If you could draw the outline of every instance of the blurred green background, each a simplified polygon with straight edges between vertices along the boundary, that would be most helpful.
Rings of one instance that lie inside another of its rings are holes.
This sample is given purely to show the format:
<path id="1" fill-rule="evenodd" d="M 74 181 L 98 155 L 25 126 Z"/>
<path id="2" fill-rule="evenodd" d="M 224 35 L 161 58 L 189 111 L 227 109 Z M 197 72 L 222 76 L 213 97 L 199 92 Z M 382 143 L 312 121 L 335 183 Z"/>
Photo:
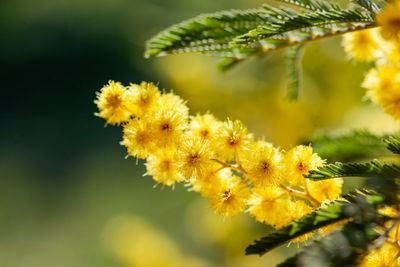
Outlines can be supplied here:
<path id="1" fill-rule="evenodd" d="M 243 256 L 244 249 L 253 239 L 261 237 L 269 228 L 257 223 L 250 216 L 244 215 L 231 219 L 221 217 L 209 210 L 207 201 L 178 184 L 175 189 L 156 187 L 150 177 L 141 177 L 145 170 L 141 161 L 137 166 L 135 159 L 124 159 L 126 152 L 120 144 L 121 130 L 117 127 L 104 127 L 104 121 L 94 116 L 96 108 L 93 102 L 96 93 L 110 78 L 124 83 L 146 81 L 160 82 L 160 88 L 171 89 L 188 101 L 192 114 L 209 111 L 221 118 L 242 119 L 255 134 L 286 148 L 310 137 L 315 131 L 361 127 L 381 131 L 389 131 L 397 126 L 380 108 L 362 100 L 364 93 L 359 85 L 368 66 L 356 64 L 347 60 L 340 46 L 340 38 L 312 44 L 306 51 L 304 63 L 304 89 L 298 102 L 290 103 L 285 100 L 285 71 L 280 52 L 247 62 L 226 73 L 220 73 L 215 66 L 215 59 L 202 56 L 190 55 L 144 60 L 143 55 L 145 40 L 170 25 L 198 14 L 232 8 L 251 8 L 261 6 L 264 1 L 250 0 L 191 1 L 179 0 L 4 0 L 0 2 L 0 27 L 1 31 L 0 56 L 2 103 L 0 110 L 1 129 L 0 136 L 0 267 L 117 266 L 271 266 L 296 250 L 294 245 L 271 253 L 261 258 L 254 256 Z"/>

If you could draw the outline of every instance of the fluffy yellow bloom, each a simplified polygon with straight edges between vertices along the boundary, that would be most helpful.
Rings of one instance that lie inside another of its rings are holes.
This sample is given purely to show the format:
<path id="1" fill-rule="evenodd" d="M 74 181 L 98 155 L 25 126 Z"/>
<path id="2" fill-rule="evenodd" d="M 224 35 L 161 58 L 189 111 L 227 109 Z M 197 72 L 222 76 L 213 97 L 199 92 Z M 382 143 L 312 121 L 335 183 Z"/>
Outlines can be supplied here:
<path id="1" fill-rule="evenodd" d="M 220 179 L 220 183 L 213 188 L 209 198 L 209 203 L 211 208 L 215 210 L 219 213 L 226 216 L 236 216 L 240 212 L 246 209 L 247 205 L 247 201 L 249 200 L 251 193 L 250 189 L 244 184 L 242 182 L 240 178 L 236 176 L 224 177 Z"/>
<path id="2" fill-rule="evenodd" d="M 400 2 L 399 0 L 395 0 L 387 4 L 383 11 L 379 13 L 377 17 L 377 21 L 380 26 L 382 26 L 382 30 L 381 33 L 384 38 L 390 40 L 395 40 L 400 41 Z"/>
<path id="3" fill-rule="evenodd" d="M 139 85 L 135 84 L 130 84 L 128 90 L 130 97 L 130 103 L 129 108 L 130 106 L 131 111 L 135 116 L 142 117 L 146 115 L 150 115 L 151 111 L 156 109 L 159 107 L 158 102 L 161 95 L 157 86 L 152 83 L 143 82 Z"/>
<path id="4" fill-rule="evenodd" d="M 343 179 L 341 178 L 334 178 L 336 179 L 331 179 L 320 181 L 313 181 L 308 179 L 306 180 L 309 192 L 311 195 L 313 197 L 322 203 L 326 201 L 327 200 L 333 200 L 337 198 L 341 193 L 342 191 Z"/>
<path id="5" fill-rule="evenodd" d="M 253 135 L 249 133 L 247 129 L 241 122 L 237 120 L 233 122 L 230 120 L 224 122 L 222 126 L 218 129 L 215 140 L 213 144 L 215 150 L 222 159 L 229 161 L 233 160 L 236 154 L 247 149 L 253 139 Z"/>
<path id="6" fill-rule="evenodd" d="M 376 59 L 379 53 L 379 45 L 377 41 L 379 38 L 379 34 L 377 33 L 377 29 L 369 29 L 350 33 L 348 33 L 343 36 L 343 40 L 342 44 L 346 53 L 350 56 L 356 60 L 361 61 L 372 61 Z"/>
<path id="7" fill-rule="evenodd" d="M 128 108 L 129 98 L 126 88 L 119 82 L 109 81 L 109 83 L 102 88 L 101 91 L 96 93 L 97 99 L 93 102 L 98 105 L 99 113 L 95 113 L 95 115 L 105 119 L 107 123 L 113 125 L 122 123 L 128 121 L 131 116 L 131 113 Z"/>
<path id="8" fill-rule="evenodd" d="M 350 219 L 346 219 L 339 221 L 335 223 L 328 225 L 318 229 L 318 232 L 322 235 L 326 235 L 337 229 L 338 227 L 343 225 L 352 220 Z"/>
<path id="9" fill-rule="evenodd" d="M 154 114 L 151 119 L 151 123 L 152 131 L 154 134 L 156 143 L 161 147 L 170 145 L 179 144 L 182 140 L 184 136 L 184 131 L 188 125 L 187 118 L 183 114 L 176 110 L 167 108 L 162 108 Z"/>
<path id="10" fill-rule="evenodd" d="M 149 154 L 155 152 L 157 148 L 154 142 L 154 134 L 151 130 L 151 127 L 147 121 L 141 119 L 135 118 L 136 119 L 131 119 L 128 123 L 124 125 L 123 134 L 123 140 L 120 145 L 124 145 L 127 149 L 129 155 L 138 158 L 143 159 L 149 156 Z"/>
<path id="11" fill-rule="evenodd" d="M 312 213 L 313 209 L 303 201 L 301 200 L 297 200 L 299 201 L 290 202 L 289 209 L 289 216 L 287 216 L 291 219 L 287 221 L 287 225 L 283 225 L 285 226 L 289 225 L 292 222 L 298 220 L 304 216 L 308 214 Z M 300 236 L 296 238 L 291 240 L 292 243 L 299 242 L 303 242 L 305 241 L 314 235 L 314 233 L 312 232 Z"/>
<path id="12" fill-rule="evenodd" d="M 175 110 L 180 113 L 187 119 L 189 118 L 189 109 L 186 105 L 185 101 L 180 97 L 179 96 L 172 93 L 168 93 L 166 94 L 162 94 L 158 101 L 159 106 L 166 109 Z"/>
<path id="13" fill-rule="evenodd" d="M 226 168 L 221 170 L 221 165 L 213 161 L 208 164 L 210 164 L 209 168 L 205 171 L 203 175 L 196 178 L 192 178 L 190 181 L 193 191 L 198 192 L 200 192 L 202 196 L 210 196 L 212 193 L 213 188 L 214 188 L 219 185 L 220 180 L 226 178 L 230 177 L 232 174 L 230 169 Z"/>
<path id="14" fill-rule="evenodd" d="M 381 208 L 377 211 L 381 214 L 391 218 L 396 218 L 398 216 L 398 212 L 395 207 L 391 207 L 388 206 Z"/>
<path id="15" fill-rule="evenodd" d="M 180 170 L 184 177 L 184 178 L 188 180 L 192 178 L 200 178 L 215 165 L 211 164 L 213 155 L 208 142 L 194 137 L 191 137 L 184 140 L 178 152 L 179 160 L 178 158 L 179 166 Z"/>
<path id="16" fill-rule="evenodd" d="M 284 200 L 282 197 L 286 195 L 285 191 L 283 191 L 280 187 L 271 185 L 264 188 L 255 188 L 251 199 L 249 202 L 249 212 L 260 222 L 269 224 L 274 226 L 278 229 L 282 227 L 287 225 L 291 221 L 290 212 L 289 205 L 290 207 L 290 200 Z"/>
<path id="17" fill-rule="evenodd" d="M 255 186 L 259 186 L 263 187 L 270 184 L 276 184 L 280 182 L 282 169 L 282 155 L 279 150 L 273 147 L 272 144 L 262 141 L 253 144 L 250 149 L 240 154 L 242 165 L 246 172 L 246 176 Z"/>
<path id="18" fill-rule="evenodd" d="M 304 179 L 303 175 L 308 173 L 311 170 L 313 170 L 323 165 L 326 162 L 320 158 L 316 153 L 313 153 L 312 146 L 307 146 L 301 145 L 294 148 L 287 152 L 285 156 L 286 174 L 286 178 L 289 183 L 293 185 L 299 185 L 303 183 Z"/>
<path id="19" fill-rule="evenodd" d="M 383 65 L 378 65 L 376 69 L 370 70 L 365 79 L 362 86 L 368 89 L 367 94 L 373 101 L 378 103 L 383 106 L 383 107 L 388 114 L 393 116 L 396 119 L 400 119 L 400 68 L 398 67 Z"/>
<path id="20" fill-rule="evenodd" d="M 192 135 L 197 136 L 203 139 L 207 140 L 211 142 L 213 141 L 216 135 L 216 133 L 218 129 L 222 124 L 222 122 L 221 122 L 215 118 L 212 114 L 208 114 L 201 115 L 197 115 L 191 118 L 190 127 L 189 127 Z"/>
<path id="21" fill-rule="evenodd" d="M 381 248 L 377 250 L 372 252 L 365 257 L 359 266 L 362 267 L 398 267 L 400 266 L 399 257 L 399 253 L 400 253 L 399 249 L 395 246 L 391 244 L 387 243 L 385 243 Z"/>
<path id="22" fill-rule="evenodd" d="M 174 149 L 168 149 L 164 150 L 161 150 L 154 154 L 149 156 L 147 160 L 146 167 L 147 171 L 145 175 L 151 175 L 156 182 L 169 186 L 173 185 L 176 182 L 180 182 L 184 180 L 178 168 L 177 159 Z"/>

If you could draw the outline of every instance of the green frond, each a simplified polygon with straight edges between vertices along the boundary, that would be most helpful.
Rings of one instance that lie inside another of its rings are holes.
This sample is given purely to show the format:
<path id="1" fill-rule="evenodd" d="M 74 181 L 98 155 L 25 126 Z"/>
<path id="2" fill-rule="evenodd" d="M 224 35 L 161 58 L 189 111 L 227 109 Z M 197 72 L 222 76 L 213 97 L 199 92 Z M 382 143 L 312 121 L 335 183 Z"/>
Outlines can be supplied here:
<path id="1" fill-rule="evenodd" d="M 335 26 L 345 23 L 350 23 L 361 28 L 370 27 L 374 25 L 374 17 L 370 14 L 364 13 L 358 10 L 353 9 L 340 9 L 337 5 L 332 5 L 330 10 L 307 12 L 293 16 L 287 16 L 286 12 L 270 7 L 264 6 L 268 13 L 272 13 L 281 18 L 281 20 L 269 25 L 262 25 L 253 30 L 234 39 L 232 43 L 241 46 L 247 46 L 255 42 L 265 39 L 270 39 L 277 35 L 291 32 L 297 30 L 307 29 L 313 27 Z"/>
<path id="2" fill-rule="evenodd" d="M 350 0 L 354 3 L 364 8 L 373 14 L 378 14 L 381 10 L 383 7 L 382 3 L 378 2 L 379 1 L 367 0 Z"/>
<path id="3" fill-rule="evenodd" d="M 276 0 L 278 1 L 298 7 L 312 11 L 317 11 L 330 10 L 332 6 L 333 5 L 329 3 L 324 1 L 306 0 Z"/>
<path id="4" fill-rule="evenodd" d="M 303 55 L 304 47 L 303 45 L 297 45 L 291 47 L 285 51 L 286 53 L 287 71 L 288 83 L 287 96 L 289 100 L 296 100 L 299 96 L 299 92 L 301 80 L 301 60 Z"/>
<path id="5" fill-rule="evenodd" d="M 254 9 L 250 10 L 235 10 L 218 12 L 213 14 L 204 14 L 171 27 L 161 32 L 147 42 L 145 57 L 160 56 L 168 54 L 191 53 L 195 52 L 204 53 L 209 53 L 213 52 L 218 55 L 222 56 L 235 57 L 235 52 L 229 43 L 233 38 L 268 22 L 267 13 L 262 9 Z"/>
<path id="6" fill-rule="evenodd" d="M 377 160 L 373 160 L 365 163 L 342 163 L 338 162 L 334 164 L 325 165 L 321 167 L 316 170 L 310 171 L 305 177 L 316 181 L 334 178 L 353 177 L 395 178 L 400 177 L 400 166 L 393 164 L 386 164 L 381 162 Z"/>
<path id="7" fill-rule="evenodd" d="M 382 140 L 385 142 L 387 149 L 396 154 L 400 154 L 400 139 L 398 137 L 390 136 Z"/>
<path id="8" fill-rule="evenodd" d="M 362 192 L 356 192 L 350 193 L 344 196 L 345 200 L 337 200 L 330 203 L 326 207 L 320 208 L 313 212 L 292 223 L 288 226 L 270 233 L 261 239 L 256 241 L 246 249 L 246 254 L 257 254 L 261 255 L 292 240 L 305 234 L 311 233 L 321 228 L 356 216 L 352 208 L 357 203 L 361 203 L 364 205 L 369 205 L 376 206 L 381 204 L 384 202 L 384 198 L 380 195 L 371 191 L 371 192 L 364 191 Z"/>
<path id="9" fill-rule="evenodd" d="M 375 157 L 388 154 L 390 154 L 385 145 L 382 141 L 382 139 L 387 137 L 387 135 L 379 136 L 365 130 L 355 130 L 350 132 L 342 134 L 329 134 L 325 133 L 317 135 L 310 140 L 305 142 L 307 144 L 311 143 L 314 149 L 321 157 L 330 161 L 344 161 Z"/>

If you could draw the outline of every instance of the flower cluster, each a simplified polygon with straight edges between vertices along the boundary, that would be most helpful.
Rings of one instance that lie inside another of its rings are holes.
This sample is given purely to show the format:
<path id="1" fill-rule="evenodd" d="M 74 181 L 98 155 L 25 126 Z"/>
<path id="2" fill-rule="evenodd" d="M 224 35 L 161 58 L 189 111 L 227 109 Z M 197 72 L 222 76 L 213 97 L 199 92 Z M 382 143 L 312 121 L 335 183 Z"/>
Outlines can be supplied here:
<path id="1" fill-rule="evenodd" d="M 400 225 L 397 218 L 399 213 L 397 209 L 393 207 L 385 207 L 378 210 L 379 213 L 393 219 L 388 221 L 385 226 L 385 229 L 377 229 L 380 230 L 382 235 L 386 236 L 387 234 L 388 237 L 383 245 L 379 249 L 375 250 L 367 255 L 363 260 L 359 266 L 361 267 L 374 266 L 388 266 L 395 267 L 400 266 Z M 391 230 L 386 234 L 387 229 Z"/>
<path id="2" fill-rule="evenodd" d="M 208 198 L 211 208 L 226 216 L 234 216 L 241 212 L 249 211 L 258 221 L 272 225 L 277 229 L 285 226 L 318 208 L 325 202 L 337 198 L 341 192 L 342 179 L 334 179 L 318 182 L 305 179 L 303 175 L 323 165 L 324 161 L 307 146 L 300 145 L 286 152 L 262 140 L 256 141 L 254 137 L 240 121 L 227 120 L 223 122 L 208 113 L 203 115 L 189 116 L 189 111 L 183 100 L 173 93 L 160 93 L 157 86 L 152 83 L 143 82 L 139 85 L 135 84 L 125 87 L 117 82 L 110 81 L 98 94 L 95 102 L 99 109 L 97 116 L 104 118 L 108 124 L 123 124 L 123 140 L 121 144 L 125 146 L 129 155 L 141 159 L 146 159 L 146 174 L 152 176 L 155 181 L 166 186 L 170 186 L 183 181 L 193 190 Z"/>
<path id="3" fill-rule="evenodd" d="M 377 17 L 378 28 L 364 30 L 344 35 L 343 42 L 344 48 L 347 54 L 356 60 L 360 61 L 375 62 L 375 67 L 369 71 L 363 83 L 363 87 L 367 88 L 367 96 L 373 101 L 383 106 L 386 112 L 396 119 L 400 119 L 400 0 L 396 0 L 388 4 L 385 8 Z"/>

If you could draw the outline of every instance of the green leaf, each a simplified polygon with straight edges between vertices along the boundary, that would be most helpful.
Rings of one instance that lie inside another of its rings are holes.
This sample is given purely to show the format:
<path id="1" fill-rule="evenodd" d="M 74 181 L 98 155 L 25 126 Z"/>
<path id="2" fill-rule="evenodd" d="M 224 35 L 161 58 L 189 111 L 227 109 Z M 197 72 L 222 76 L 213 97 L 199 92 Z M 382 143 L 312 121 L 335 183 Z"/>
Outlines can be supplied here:
<path id="1" fill-rule="evenodd" d="M 371 133 L 365 130 L 356 130 L 343 134 L 329 134 L 325 133 L 317 135 L 311 139 L 311 141 L 303 142 L 308 145 L 310 142 L 313 148 L 321 157 L 330 161 L 346 161 L 351 160 L 353 161 L 358 159 L 376 157 L 382 155 L 390 154 L 389 153 L 385 145 L 382 141 L 382 139 L 388 136 L 379 136 Z"/>
<path id="2" fill-rule="evenodd" d="M 383 140 L 386 144 L 387 149 L 396 154 L 400 154 L 400 139 L 398 137 L 390 136 Z"/>
<path id="3" fill-rule="evenodd" d="M 298 99 L 299 95 L 301 75 L 301 61 L 303 54 L 304 50 L 304 46 L 302 45 L 297 45 L 289 48 L 286 52 L 286 57 L 288 73 L 287 78 L 288 76 L 288 92 L 287 96 L 289 100 L 294 100 Z"/>
<path id="4" fill-rule="evenodd" d="M 377 160 L 373 160 L 365 163 L 342 163 L 338 162 L 334 164 L 325 165 L 315 170 L 310 171 L 309 174 L 303 176 L 309 178 L 316 181 L 334 178 L 352 177 L 356 177 L 391 178 L 395 178 L 400 177 L 400 166 L 393 164 L 385 164 Z"/>
<path id="5" fill-rule="evenodd" d="M 381 236 L 375 230 L 378 225 L 383 226 L 385 222 L 392 219 L 379 214 L 377 211 L 378 206 L 383 205 L 387 205 L 386 200 L 380 195 L 377 199 L 372 195 L 365 195 L 361 194 L 349 200 L 348 206 L 342 208 L 343 212 L 351 214 L 352 220 L 343 226 L 341 230 L 332 232 L 327 236 L 315 241 L 301 252 L 290 258 L 278 266 L 302 266 L 306 267 L 311 266 L 335 266 L 339 267 L 348 266 L 355 266 L 359 259 L 367 253 L 370 245 Z M 372 199 L 379 200 L 380 201 L 371 201 Z"/>
<path id="6" fill-rule="evenodd" d="M 372 243 L 379 235 L 373 228 L 374 224 L 370 223 L 361 224 L 353 222 L 349 222 L 344 226 L 342 230 L 333 232 L 324 238 L 313 242 L 313 244 L 306 247 L 303 251 L 288 259 L 284 262 L 276 266 L 279 267 L 309 267 L 307 266 L 331 267 L 356 266 L 359 258 L 368 252 L 368 245 Z"/>
<path id="7" fill-rule="evenodd" d="M 202 53 L 209 53 L 229 57 L 233 57 L 240 56 L 240 51 L 234 51 L 229 43 L 234 37 L 243 34 L 256 27 L 269 22 L 268 15 L 266 11 L 262 9 L 243 10 L 238 10 L 224 11 L 211 14 L 204 14 L 178 24 L 174 25 L 160 33 L 147 42 L 145 55 L 146 57 L 159 56 L 168 54 L 191 53 L 195 52 Z"/>
<path id="8" fill-rule="evenodd" d="M 352 23 L 353 25 L 352 31 L 356 27 L 365 28 L 374 26 L 374 17 L 354 9 L 342 9 L 335 5 L 331 5 L 331 9 L 327 10 L 308 12 L 292 16 L 288 16 L 285 11 L 280 10 L 267 6 L 263 6 L 268 12 L 273 14 L 282 20 L 278 20 L 271 24 L 259 26 L 255 29 L 234 39 L 232 44 L 247 46 L 252 43 L 265 39 L 268 39 L 281 34 L 292 32 L 292 31 L 306 29 L 314 27 L 334 26 L 346 23 Z M 294 42 L 297 40 L 292 40 L 290 41 Z"/>
<path id="9" fill-rule="evenodd" d="M 257 254 L 261 255 L 296 238 L 308 233 L 310 233 L 320 228 L 355 216 L 355 211 L 359 210 L 354 208 L 355 203 L 363 203 L 367 205 L 373 205 L 375 206 L 383 203 L 384 199 L 382 196 L 373 192 L 362 191 L 348 194 L 344 196 L 345 200 L 337 200 L 332 202 L 326 207 L 320 208 L 310 214 L 305 216 L 286 227 L 271 233 L 259 240 L 256 240 L 254 244 L 247 247 L 246 254 Z"/>
<path id="10" fill-rule="evenodd" d="M 364 8 L 370 12 L 374 14 L 378 14 L 381 10 L 382 9 L 382 5 L 381 3 L 370 0 L 352 0 L 352 2 Z"/>
<path id="11" fill-rule="evenodd" d="M 305 0 L 276 0 L 282 2 L 283 2 L 287 4 L 294 5 L 294 6 L 309 10 L 313 11 L 317 11 L 330 10 L 332 6 L 333 5 L 325 1 Z"/>

